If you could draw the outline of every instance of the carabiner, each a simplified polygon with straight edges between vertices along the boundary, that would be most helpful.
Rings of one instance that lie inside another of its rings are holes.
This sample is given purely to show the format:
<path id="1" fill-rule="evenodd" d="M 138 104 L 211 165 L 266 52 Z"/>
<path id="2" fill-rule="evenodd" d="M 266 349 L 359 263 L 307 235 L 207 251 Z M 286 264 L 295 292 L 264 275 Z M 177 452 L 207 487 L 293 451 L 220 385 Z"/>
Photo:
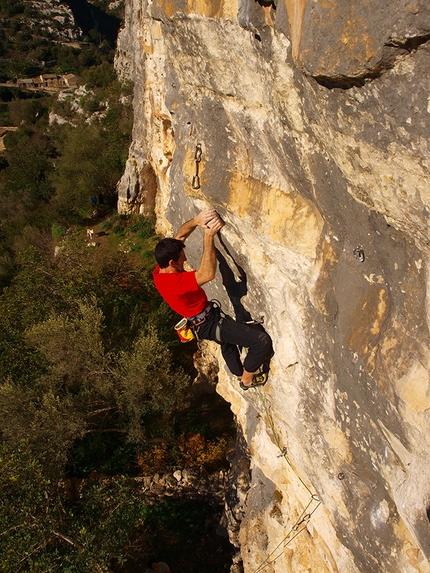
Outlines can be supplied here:
<path id="1" fill-rule="evenodd" d="M 202 151 L 201 144 L 198 143 L 196 146 L 195 159 L 198 163 L 199 162 L 201 161 Z"/>
<path id="2" fill-rule="evenodd" d="M 200 179 L 198 175 L 194 175 L 193 177 L 192 184 L 192 188 L 195 189 L 199 189 L 200 187 Z"/>

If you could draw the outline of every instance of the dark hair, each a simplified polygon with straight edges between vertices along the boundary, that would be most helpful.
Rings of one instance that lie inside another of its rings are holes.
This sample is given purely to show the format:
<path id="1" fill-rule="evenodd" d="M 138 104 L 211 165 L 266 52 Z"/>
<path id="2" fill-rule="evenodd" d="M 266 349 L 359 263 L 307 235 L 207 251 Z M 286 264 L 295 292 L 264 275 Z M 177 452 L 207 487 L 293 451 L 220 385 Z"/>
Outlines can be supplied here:
<path id="1" fill-rule="evenodd" d="M 148 560 L 147 567 L 151 569 L 153 564 L 158 562 L 156 557 L 152 557 Z"/>
<path id="2" fill-rule="evenodd" d="M 172 238 L 166 238 L 159 241 L 154 250 L 156 260 L 160 268 L 164 268 L 168 267 L 170 260 L 177 261 L 181 253 L 185 246 L 183 242 L 179 240 Z"/>

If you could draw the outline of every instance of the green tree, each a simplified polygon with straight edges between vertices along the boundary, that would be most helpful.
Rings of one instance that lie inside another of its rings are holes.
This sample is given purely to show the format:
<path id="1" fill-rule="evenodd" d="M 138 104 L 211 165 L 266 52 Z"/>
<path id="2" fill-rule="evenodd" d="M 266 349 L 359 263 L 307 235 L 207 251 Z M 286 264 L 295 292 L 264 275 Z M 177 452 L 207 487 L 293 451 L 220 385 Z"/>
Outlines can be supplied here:
<path id="1" fill-rule="evenodd" d="M 41 466 L 32 454 L 25 441 L 18 445 L 5 443 L 0 445 L 0 485 L 2 493 L 0 500 L 0 571 L 13 571 L 28 570 L 28 564 L 32 562 L 37 552 L 47 544 L 47 536 L 45 530 L 45 521 L 49 504 L 49 496 L 47 492 L 51 489 L 51 481 L 45 476 Z"/>
<path id="2" fill-rule="evenodd" d="M 28 126 L 35 126 L 37 123 L 43 130 L 47 125 L 47 120 L 50 106 L 52 102 L 51 98 L 44 97 L 42 98 L 20 99 L 14 99 L 10 104 L 10 115 L 14 125 L 17 126 L 21 126 L 25 124 Z"/>
<path id="3" fill-rule="evenodd" d="M 61 73 L 79 73 L 80 71 L 78 62 L 80 54 L 79 50 L 77 50 L 69 46 L 61 45 L 57 47 L 57 51 L 56 55 L 58 71 Z"/>
<path id="4" fill-rule="evenodd" d="M 36 238 L 38 230 L 48 232 L 50 225 L 50 202 L 54 189 L 50 180 L 53 169 L 52 161 L 49 155 L 52 151 L 49 139 L 31 131 L 26 133 L 24 130 L 15 136 L 15 145 L 7 152 L 8 167 L 0 172 L 0 227 L 3 231 L 5 243 L 16 252 L 19 248 L 26 247 L 29 242 L 25 240 L 26 235 L 31 240 Z M 32 233 L 31 229 L 35 230 L 36 234 Z"/>
<path id="5" fill-rule="evenodd" d="M 22 2 L 14 0 L 1 0 L 0 5 L 0 11 L 3 15 L 7 17 L 11 17 L 24 12 L 25 8 L 25 4 Z"/>
<path id="6" fill-rule="evenodd" d="M 109 111 L 99 119 L 95 119 L 89 124 L 79 125 L 75 128 L 65 128 L 62 133 L 60 146 L 61 150 L 60 156 L 56 162 L 56 169 L 53 180 L 56 190 L 54 209 L 60 212 L 65 217 L 87 213 L 91 206 L 90 199 L 92 195 L 102 194 L 107 198 L 113 200 L 116 196 L 116 186 L 123 172 L 128 148 L 130 143 L 131 123 L 131 111 L 124 106 L 114 101 L 107 93 L 104 106 Z"/>
<path id="7" fill-rule="evenodd" d="M 25 337 L 39 356 L 39 368 L 32 379 L 19 378 L 16 382 L 10 375 L 4 377 L 0 387 L 0 430 L 9 443 L 25 440 L 37 451 L 55 458 L 58 466 L 58 456 L 66 456 L 76 440 L 91 432 L 104 431 L 123 432 L 129 440 L 136 443 L 155 433 L 159 436 L 168 436 L 171 426 L 169 420 L 181 404 L 181 396 L 189 378 L 179 369 L 174 368 L 171 352 L 159 341 L 156 331 L 151 328 L 140 334 L 132 350 L 115 355 L 106 351 L 103 344 L 103 315 L 94 301 L 87 303 L 81 302 L 72 316 L 68 313 L 58 314 L 26 330 Z M 102 425 L 98 415 L 104 413 Z"/>
<path id="8" fill-rule="evenodd" d="M 132 352 L 123 352 L 120 358 L 117 374 L 117 401 L 123 416 L 128 422 L 129 439 L 137 443 L 145 440 L 149 430 L 150 435 L 165 436 L 171 432 L 171 426 L 167 422 L 174 412 L 178 410 L 183 404 L 183 393 L 190 380 L 181 369 L 174 369 L 170 351 L 162 345 L 154 328 L 150 327 L 147 331 L 142 333 L 135 342 Z"/>
<path id="9" fill-rule="evenodd" d="M 4 86 L 0 86 L 0 100 L 3 102 L 10 102 L 13 98 L 14 97 L 13 92 L 9 87 Z"/>
<path id="10" fill-rule="evenodd" d="M 0 571 L 19 573 L 21 571 L 67 571 L 75 573 L 108 572 L 113 563 L 124 562 L 127 551 L 127 542 L 136 527 L 147 514 L 146 507 L 135 497 L 136 487 L 132 481 L 124 478 L 100 482 L 90 481 L 82 487 L 79 504 L 74 500 L 73 489 L 74 482 L 53 480 L 46 472 L 44 463 L 34 453 L 25 440 L 13 448 L 6 444 L 0 445 L 0 485 L 2 493 L 0 500 Z"/>
<path id="11" fill-rule="evenodd" d="M 85 71 L 84 78 L 88 84 L 90 88 L 99 87 L 104 88 L 108 86 L 113 83 L 116 79 L 116 74 L 114 70 L 112 65 L 108 62 L 102 62 L 100 65 L 91 67 Z"/>

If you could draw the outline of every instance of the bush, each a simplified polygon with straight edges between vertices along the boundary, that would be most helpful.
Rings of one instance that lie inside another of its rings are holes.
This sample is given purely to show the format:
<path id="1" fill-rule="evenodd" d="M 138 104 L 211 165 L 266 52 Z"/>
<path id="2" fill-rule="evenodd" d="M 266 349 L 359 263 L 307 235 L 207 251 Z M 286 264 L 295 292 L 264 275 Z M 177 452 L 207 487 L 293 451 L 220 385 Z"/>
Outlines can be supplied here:
<path id="1" fill-rule="evenodd" d="M 25 442 L 21 442 L 14 451 L 4 444 L 0 445 L 0 483 L 2 494 L 0 509 L 0 527 L 8 534 L 0 536 L 0 570 L 5 571 L 55 571 L 59 570 L 77 573 L 87 573 L 91 571 L 108 572 L 113 561 L 125 562 L 127 542 L 134 529 L 146 517 L 146 507 L 135 498 L 135 484 L 124 478 L 119 477 L 115 480 L 99 482 L 91 479 L 81 488 L 79 504 L 76 503 L 76 481 L 66 480 L 59 483 L 46 474 L 43 466 Z"/>
<path id="2" fill-rule="evenodd" d="M 52 222 L 52 237 L 62 237 L 65 235 L 67 230 L 65 226 L 54 222 L 53 224 Z"/>
<path id="3" fill-rule="evenodd" d="M 57 192 L 54 204 L 55 210 L 60 211 L 64 217 L 73 217 L 83 210 L 88 212 L 91 208 L 90 199 L 92 195 L 103 195 L 108 205 L 116 200 L 116 187 L 124 168 L 123 158 L 126 153 L 130 143 L 131 131 L 131 114 L 129 109 L 112 99 L 116 92 L 116 86 L 114 94 L 106 93 L 103 97 L 103 101 L 108 103 L 108 107 L 117 110 L 117 122 L 110 122 L 110 116 L 94 118 L 91 124 L 82 123 L 74 129 L 64 126 L 58 130 L 58 144 L 60 157 L 56 160 L 56 169 L 53 181 Z M 94 101 L 101 101 L 98 95 Z"/>
<path id="4" fill-rule="evenodd" d="M 19 14 L 23 14 L 25 10 L 25 4 L 17 0 L 1 0 L 0 5 L 0 11 L 4 16 L 8 17 L 12 17 Z"/>
<path id="5" fill-rule="evenodd" d="M 8 87 L 4 86 L 0 86 L 0 100 L 3 102 L 10 102 L 14 97 L 13 91 Z"/>
<path id="6" fill-rule="evenodd" d="M 83 73 L 83 77 L 86 82 L 90 88 L 98 87 L 103 88 L 108 86 L 113 83 L 116 79 L 116 74 L 114 69 L 112 65 L 108 62 L 104 62 L 97 66 L 94 66 L 88 69 Z"/>
<path id="7" fill-rule="evenodd" d="M 45 97 L 38 99 L 16 99 L 10 102 L 9 106 L 10 112 L 10 116 L 14 126 L 18 126 L 25 124 L 34 126 L 38 123 L 39 124 L 43 121 L 43 126 L 46 124 L 49 111 L 49 107 L 51 102 L 50 98 Z"/>
<path id="8" fill-rule="evenodd" d="M 227 442 L 224 438 L 218 438 L 217 440 L 209 441 L 199 434 L 195 434 L 188 437 L 185 443 L 184 461 L 184 465 L 189 467 L 196 466 L 204 466 L 211 471 L 226 466 L 226 457 L 225 457 Z"/>

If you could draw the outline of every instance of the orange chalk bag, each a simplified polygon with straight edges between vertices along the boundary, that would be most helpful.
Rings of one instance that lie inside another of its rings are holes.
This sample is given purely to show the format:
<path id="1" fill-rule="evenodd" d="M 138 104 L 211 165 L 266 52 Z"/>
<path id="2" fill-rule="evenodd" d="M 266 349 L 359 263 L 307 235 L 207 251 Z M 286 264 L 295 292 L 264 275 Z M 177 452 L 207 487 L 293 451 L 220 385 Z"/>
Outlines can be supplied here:
<path id="1" fill-rule="evenodd" d="M 183 318 L 174 327 L 181 342 L 186 343 L 191 341 L 195 339 L 194 333 L 193 332 L 189 325 L 187 318 Z"/>

